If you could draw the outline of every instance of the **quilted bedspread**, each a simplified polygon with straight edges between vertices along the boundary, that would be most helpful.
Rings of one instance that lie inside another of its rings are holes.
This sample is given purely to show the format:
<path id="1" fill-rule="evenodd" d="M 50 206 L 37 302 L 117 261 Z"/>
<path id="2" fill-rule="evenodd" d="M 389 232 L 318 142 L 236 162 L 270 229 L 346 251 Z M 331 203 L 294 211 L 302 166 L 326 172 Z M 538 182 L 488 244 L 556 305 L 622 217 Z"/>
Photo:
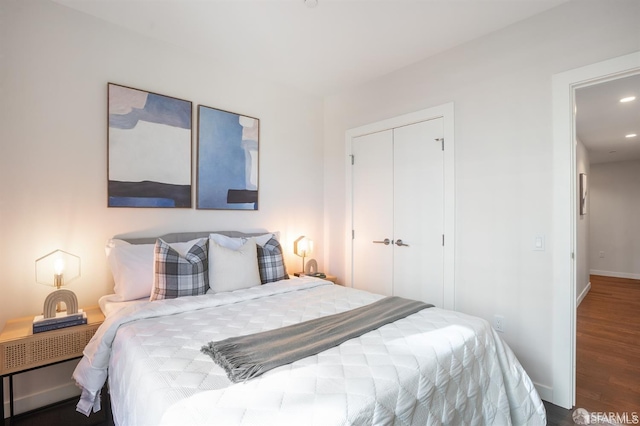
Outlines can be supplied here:
<path id="1" fill-rule="evenodd" d="M 239 291 L 150 302 L 128 307 L 109 315 L 85 350 L 83 358 L 73 374 L 83 392 L 77 409 L 86 413 L 99 407 L 99 393 L 108 375 L 115 424 L 121 425 L 401 425 L 545 425 L 544 407 L 531 381 L 510 349 L 484 320 L 456 312 L 433 308 L 421 311 L 320 353 L 277 368 L 257 378 L 235 384 L 231 383 L 222 369 L 199 350 L 207 342 L 269 330 L 352 309 L 379 300 L 382 296 L 325 282 L 305 276 Z"/>

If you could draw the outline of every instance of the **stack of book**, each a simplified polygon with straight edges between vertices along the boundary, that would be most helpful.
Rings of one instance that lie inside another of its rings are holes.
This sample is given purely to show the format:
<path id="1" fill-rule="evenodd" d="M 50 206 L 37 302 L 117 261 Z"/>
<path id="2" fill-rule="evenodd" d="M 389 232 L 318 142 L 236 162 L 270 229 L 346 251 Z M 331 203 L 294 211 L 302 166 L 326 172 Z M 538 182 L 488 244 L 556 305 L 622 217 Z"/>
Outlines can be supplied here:
<path id="1" fill-rule="evenodd" d="M 79 309 L 77 314 L 67 314 L 64 312 L 57 313 L 55 317 L 51 318 L 44 318 L 43 315 L 36 316 L 33 321 L 33 334 L 37 333 L 54 330 L 67 327 L 85 324 L 87 324 L 87 318 L 86 313 Z"/>

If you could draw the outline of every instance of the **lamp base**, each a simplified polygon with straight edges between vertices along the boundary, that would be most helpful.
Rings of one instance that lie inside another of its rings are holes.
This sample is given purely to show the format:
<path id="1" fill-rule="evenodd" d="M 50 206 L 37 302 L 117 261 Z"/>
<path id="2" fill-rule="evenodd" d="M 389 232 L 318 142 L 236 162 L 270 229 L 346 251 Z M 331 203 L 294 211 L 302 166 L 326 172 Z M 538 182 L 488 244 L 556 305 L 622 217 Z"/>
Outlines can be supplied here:
<path id="1" fill-rule="evenodd" d="M 304 269 L 305 274 L 309 275 L 314 274 L 318 272 L 318 268 L 317 261 L 314 259 L 309 259 Z"/>
<path id="2" fill-rule="evenodd" d="M 72 291 L 64 289 L 60 289 L 49 294 L 45 300 L 43 308 L 43 316 L 45 319 L 50 318 L 54 318 L 56 315 L 57 306 L 58 302 L 65 303 L 67 314 L 74 314 L 78 313 L 78 304 L 76 295 Z"/>

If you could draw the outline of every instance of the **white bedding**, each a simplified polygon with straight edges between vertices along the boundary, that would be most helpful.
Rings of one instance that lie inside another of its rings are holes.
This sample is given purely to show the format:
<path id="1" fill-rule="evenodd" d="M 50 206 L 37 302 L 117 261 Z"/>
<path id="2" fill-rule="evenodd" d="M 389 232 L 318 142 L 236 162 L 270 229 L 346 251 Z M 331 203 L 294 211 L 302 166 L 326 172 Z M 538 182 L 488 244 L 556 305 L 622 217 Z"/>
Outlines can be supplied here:
<path id="1" fill-rule="evenodd" d="M 544 407 L 531 382 L 512 352 L 484 320 L 451 311 L 434 308 L 424 310 L 321 353 L 275 369 L 245 383 L 231 384 L 222 369 L 199 349 L 210 341 L 259 332 L 347 310 L 373 302 L 382 296 L 332 284 L 305 276 L 239 291 L 134 304 L 110 314 L 85 350 L 85 355 L 73 375 L 84 391 L 78 409 L 88 411 L 98 397 L 109 368 L 109 384 L 115 424 L 122 425 L 272 424 L 277 425 L 390 424 L 545 425 Z"/>
<path id="2" fill-rule="evenodd" d="M 119 310 L 135 304 L 141 304 L 149 301 L 149 297 L 145 297 L 141 299 L 137 299 L 128 301 L 121 301 L 119 296 L 115 294 L 110 294 L 101 297 L 98 302 L 99 306 L 105 317 L 109 316 L 113 313 Z"/>

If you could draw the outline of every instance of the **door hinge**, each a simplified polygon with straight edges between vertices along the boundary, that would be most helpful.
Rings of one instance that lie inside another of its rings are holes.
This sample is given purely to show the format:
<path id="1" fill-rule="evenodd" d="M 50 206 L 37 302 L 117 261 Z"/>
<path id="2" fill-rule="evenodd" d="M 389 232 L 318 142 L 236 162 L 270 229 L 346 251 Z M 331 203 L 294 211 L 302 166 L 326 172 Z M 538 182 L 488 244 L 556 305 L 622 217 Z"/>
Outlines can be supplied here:
<path id="1" fill-rule="evenodd" d="M 355 160 L 355 156 L 354 155 L 350 155 L 351 161 L 351 165 L 354 165 Z"/>
<path id="2" fill-rule="evenodd" d="M 445 244 L 445 236 L 446 235 L 442 234 L 442 246 L 446 245 Z"/>
<path id="3" fill-rule="evenodd" d="M 355 239 L 355 230 L 352 230 L 352 239 Z"/>
<path id="4" fill-rule="evenodd" d="M 575 260 L 575 254 L 573 251 L 571 254 L 571 259 L 574 260 Z"/>
<path id="5" fill-rule="evenodd" d="M 441 148 L 443 152 L 444 150 L 444 138 L 437 138 L 434 140 L 442 142 L 441 143 Z"/>

